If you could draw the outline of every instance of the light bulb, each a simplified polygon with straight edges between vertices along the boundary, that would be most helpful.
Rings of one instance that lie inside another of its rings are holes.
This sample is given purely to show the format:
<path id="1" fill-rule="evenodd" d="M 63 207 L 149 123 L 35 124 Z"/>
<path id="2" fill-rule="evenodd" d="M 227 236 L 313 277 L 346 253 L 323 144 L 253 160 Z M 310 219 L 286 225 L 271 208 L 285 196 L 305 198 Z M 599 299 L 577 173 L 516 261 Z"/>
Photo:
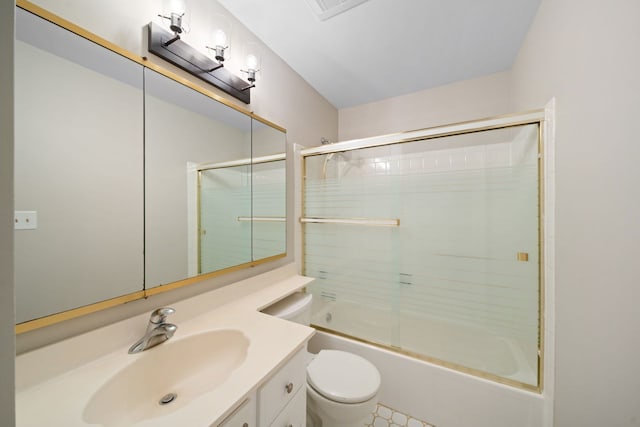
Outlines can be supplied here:
<path id="1" fill-rule="evenodd" d="M 256 75 L 260 68 L 260 46 L 255 42 L 247 42 L 244 46 L 244 59 L 246 70 L 240 70 L 247 74 L 247 78 L 249 82 L 253 84 L 256 80 Z"/>
<path id="2" fill-rule="evenodd" d="M 248 69 L 252 70 L 256 70 L 258 65 L 258 58 L 253 54 L 249 54 L 246 58 L 246 65 Z"/>
<path id="3" fill-rule="evenodd" d="M 214 36 L 214 41 L 216 46 L 225 47 L 226 47 L 228 43 L 228 39 L 227 35 L 224 30 L 220 29 L 219 29 L 215 31 Z"/>
<path id="4" fill-rule="evenodd" d="M 220 14 L 214 14 L 211 21 L 211 32 L 209 36 L 209 45 L 206 47 L 213 52 L 214 57 L 221 65 L 226 59 L 225 51 L 231 45 L 232 31 L 232 23 L 227 16 Z"/>

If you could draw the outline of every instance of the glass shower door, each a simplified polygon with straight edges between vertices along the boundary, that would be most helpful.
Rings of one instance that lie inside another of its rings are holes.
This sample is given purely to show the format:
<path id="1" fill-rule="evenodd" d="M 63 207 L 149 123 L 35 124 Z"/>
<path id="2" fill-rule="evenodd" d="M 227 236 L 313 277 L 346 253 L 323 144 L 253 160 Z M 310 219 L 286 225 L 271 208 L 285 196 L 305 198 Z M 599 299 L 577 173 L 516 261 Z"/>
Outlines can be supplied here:
<path id="1" fill-rule="evenodd" d="M 540 304 L 538 123 L 305 157 L 304 210 L 304 273 L 317 279 L 310 288 L 315 297 L 313 323 L 322 328 L 466 371 L 531 386 L 538 385 L 539 310 Z"/>

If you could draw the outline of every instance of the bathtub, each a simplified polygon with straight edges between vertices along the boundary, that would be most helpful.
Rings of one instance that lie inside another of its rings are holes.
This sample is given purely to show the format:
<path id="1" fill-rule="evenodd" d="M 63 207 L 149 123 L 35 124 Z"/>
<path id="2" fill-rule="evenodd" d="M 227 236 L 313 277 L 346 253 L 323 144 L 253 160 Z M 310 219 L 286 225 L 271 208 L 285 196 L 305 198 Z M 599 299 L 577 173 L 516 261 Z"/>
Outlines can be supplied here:
<path id="1" fill-rule="evenodd" d="M 537 392 L 527 391 L 454 369 L 460 366 L 471 368 L 468 372 L 482 371 L 514 381 L 534 384 L 537 377 L 533 362 L 525 357 L 525 352 L 515 340 L 492 336 L 478 329 L 443 323 L 433 319 L 407 314 L 398 319 L 387 311 L 345 302 L 324 301 L 314 305 L 312 324 L 321 328 L 309 344 L 309 349 L 313 354 L 322 349 L 338 349 L 361 355 L 374 363 L 382 374 L 381 402 L 395 409 L 431 423 L 438 427 L 538 427 L 543 425 L 543 396 Z M 401 341 L 403 349 L 411 348 L 411 353 L 429 355 L 421 359 L 335 334 L 324 329 L 340 329 L 340 324 L 349 326 L 349 335 L 363 337 L 368 341 L 398 345 Z"/>
<path id="2" fill-rule="evenodd" d="M 406 312 L 399 315 L 390 310 L 346 302 L 323 301 L 319 298 L 315 298 L 312 322 L 317 327 L 341 332 L 366 341 L 385 344 L 392 347 L 400 347 L 409 353 L 441 365 L 477 371 L 479 375 L 488 374 L 518 383 L 523 383 L 533 386 L 537 385 L 537 349 L 533 348 L 525 349 L 517 339 L 492 335 L 480 328 L 444 322 L 440 320 Z"/>

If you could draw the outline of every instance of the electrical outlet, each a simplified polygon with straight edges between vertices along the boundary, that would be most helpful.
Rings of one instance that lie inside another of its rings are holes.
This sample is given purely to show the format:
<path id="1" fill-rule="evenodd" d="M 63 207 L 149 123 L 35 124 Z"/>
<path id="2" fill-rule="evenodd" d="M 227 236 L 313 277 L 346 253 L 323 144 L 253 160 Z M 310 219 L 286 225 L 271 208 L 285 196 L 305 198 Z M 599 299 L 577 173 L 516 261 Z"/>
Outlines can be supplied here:
<path id="1" fill-rule="evenodd" d="M 17 230 L 24 230 L 37 229 L 37 211 L 15 211 L 14 222 L 14 228 Z"/>

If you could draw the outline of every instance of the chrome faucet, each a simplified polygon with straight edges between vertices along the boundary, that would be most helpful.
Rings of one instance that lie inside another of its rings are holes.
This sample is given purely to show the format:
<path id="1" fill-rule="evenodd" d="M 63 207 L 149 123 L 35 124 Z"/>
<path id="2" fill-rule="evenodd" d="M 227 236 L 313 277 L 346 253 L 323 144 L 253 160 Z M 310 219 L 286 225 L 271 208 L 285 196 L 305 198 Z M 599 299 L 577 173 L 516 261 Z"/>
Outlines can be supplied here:
<path id="1" fill-rule="evenodd" d="M 151 314 L 145 335 L 130 347 L 128 353 L 133 354 L 138 353 L 158 345 L 172 337 L 177 329 L 176 325 L 170 323 L 166 323 L 166 318 L 175 312 L 174 308 L 167 307 L 154 310 Z"/>

